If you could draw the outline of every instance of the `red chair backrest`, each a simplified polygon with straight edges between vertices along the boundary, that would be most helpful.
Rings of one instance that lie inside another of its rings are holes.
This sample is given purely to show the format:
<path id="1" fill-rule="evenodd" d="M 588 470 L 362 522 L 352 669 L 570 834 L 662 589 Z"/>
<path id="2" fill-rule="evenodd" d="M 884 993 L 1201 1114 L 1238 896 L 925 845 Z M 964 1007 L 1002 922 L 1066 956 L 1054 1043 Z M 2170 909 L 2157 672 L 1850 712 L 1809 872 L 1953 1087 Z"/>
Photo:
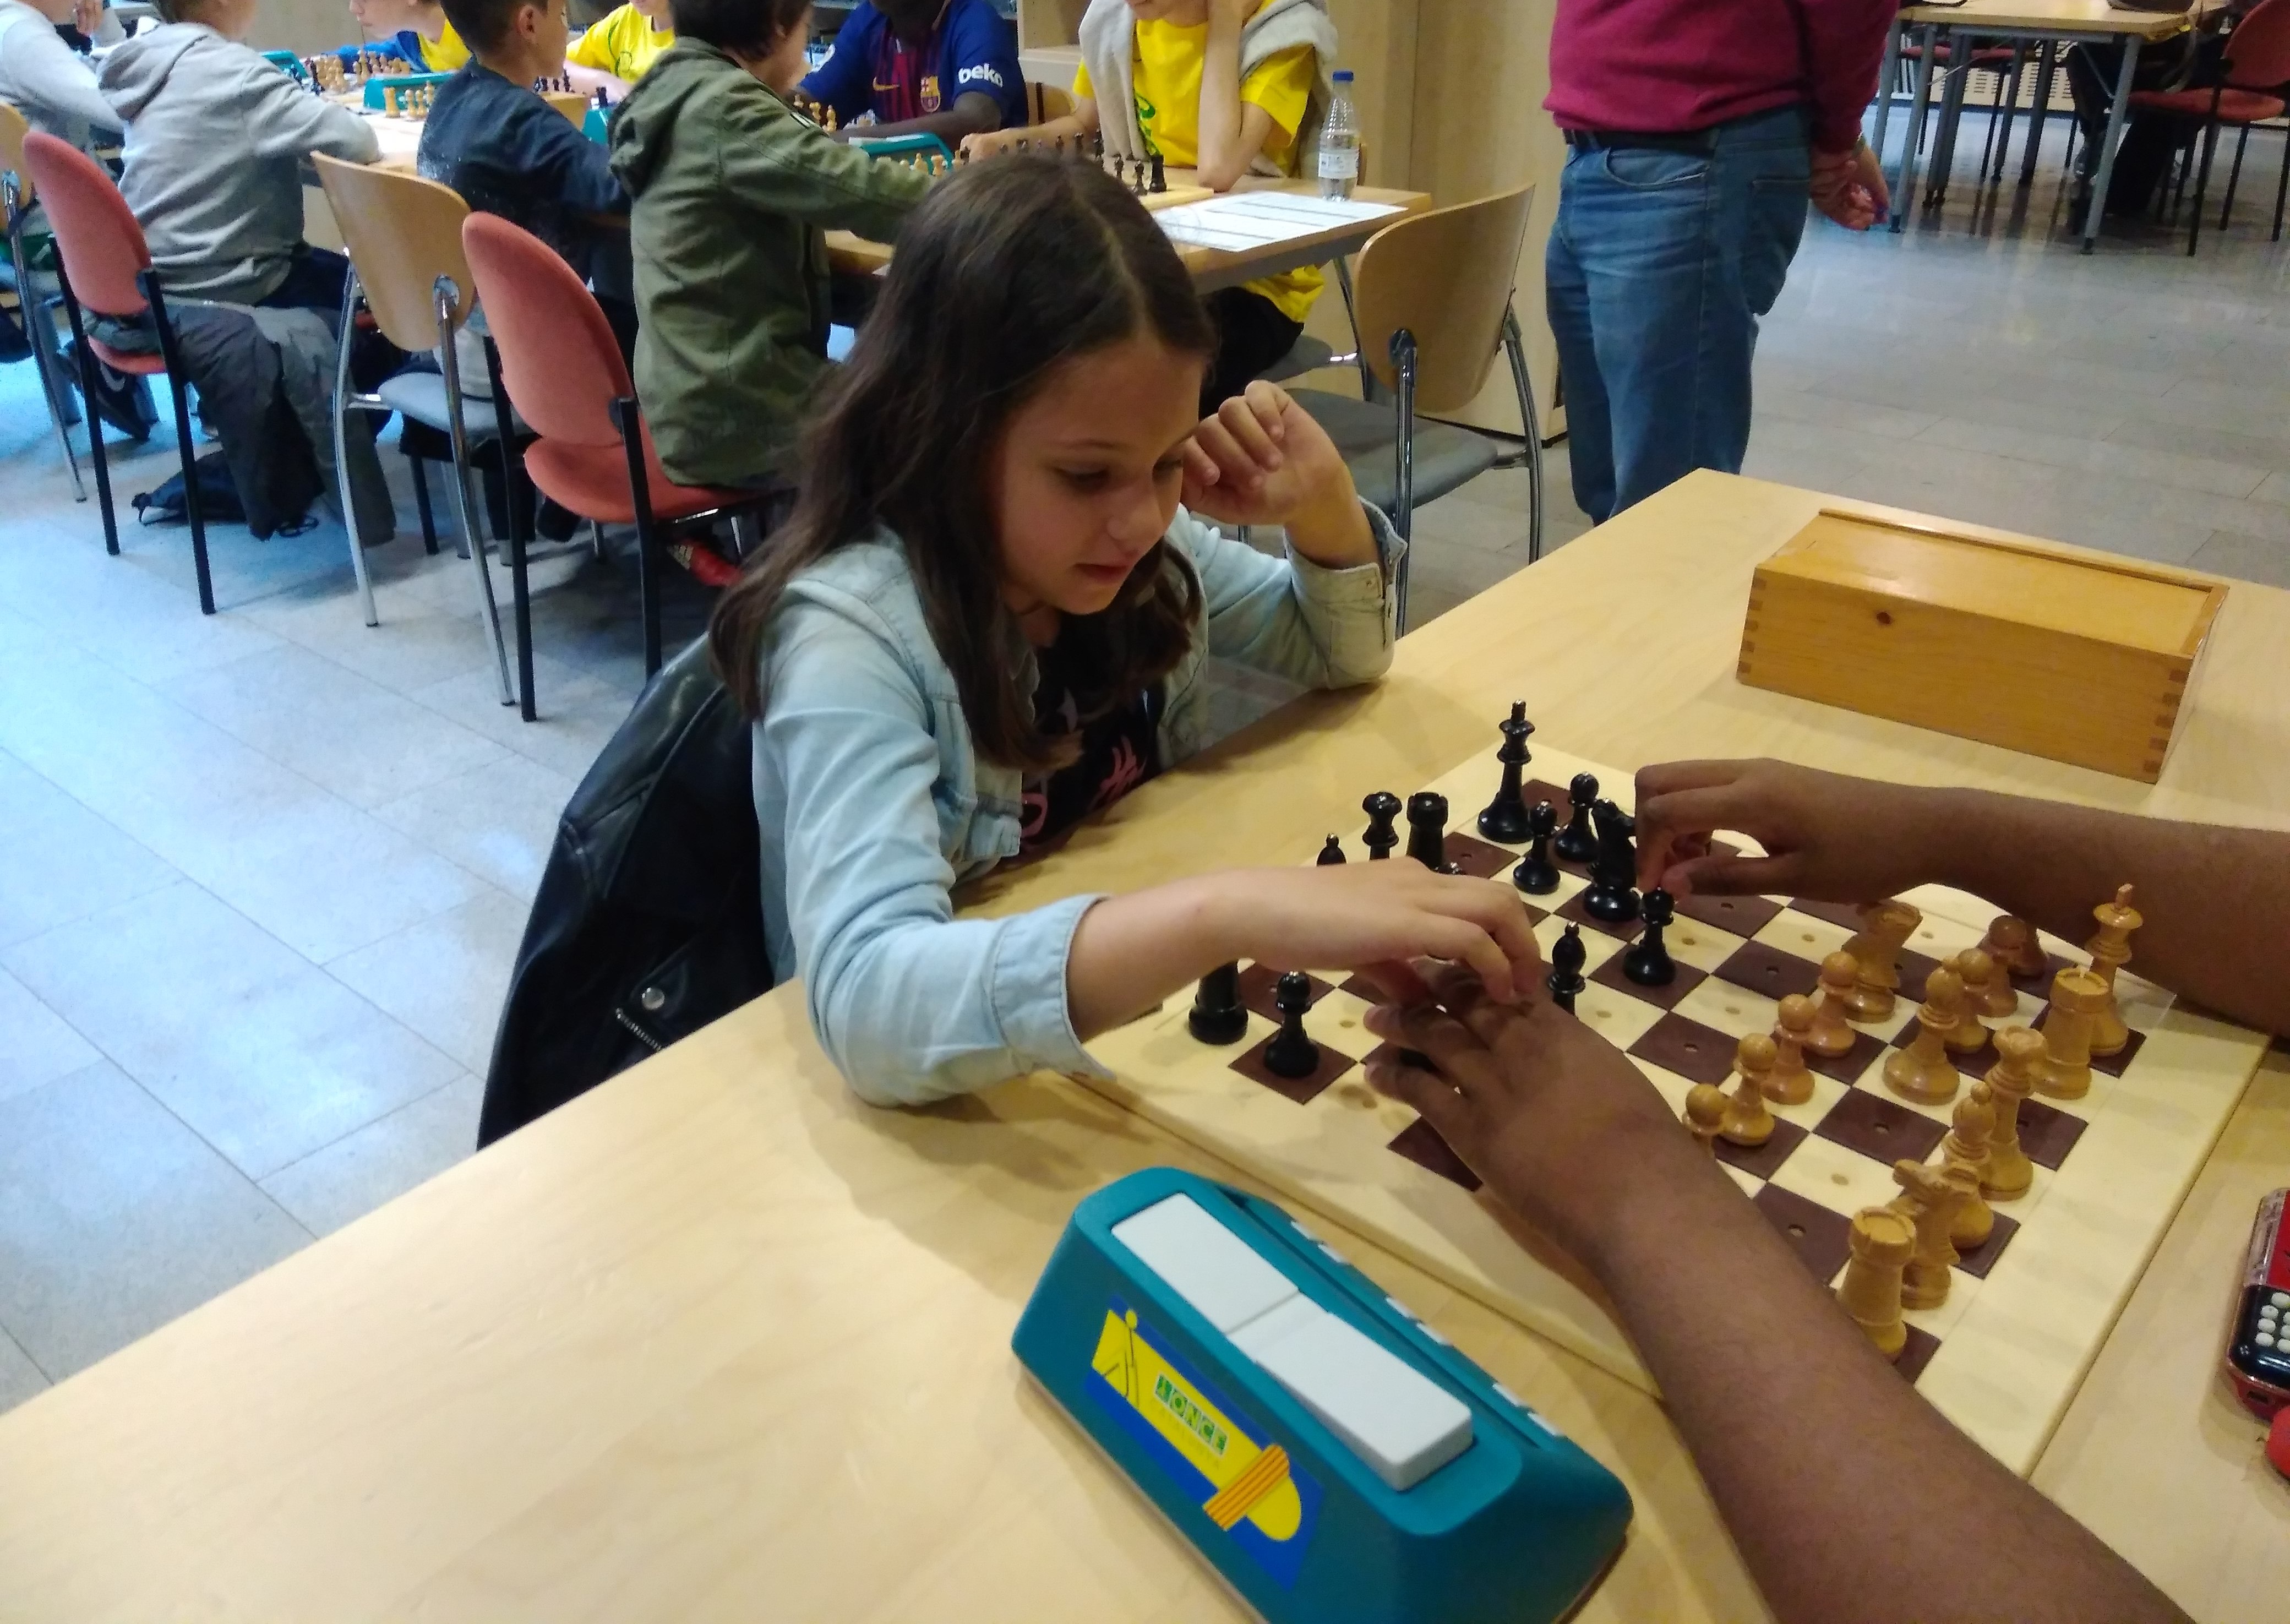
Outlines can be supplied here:
<path id="1" fill-rule="evenodd" d="M 610 409 L 615 400 L 634 396 L 633 387 L 611 328 L 592 294 L 562 258 L 540 239 L 499 216 L 474 212 L 461 225 L 463 244 L 487 327 L 499 348 L 507 391 L 520 413 L 542 437 L 590 446 L 621 448 L 622 442 Z"/>
<path id="2" fill-rule="evenodd" d="M 2263 0 L 2237 25 L 2223 44 L 2222 54 L 2228 68 L 2227 80 L 2235 86 L 2270 92 L 2290 81 L 2290 0 Z"/>
<path id="3" fill-rule="evenodd" d="M 112 180 L 92 158 L 61 140 L 36 130 L 25 136 L 24 162 L 46 211 L 72 291 L 81 305 L 100 313 L 123 318 L 140 315 L 148 306 L 136 277 L 152 265 L 144 234 Z"/>

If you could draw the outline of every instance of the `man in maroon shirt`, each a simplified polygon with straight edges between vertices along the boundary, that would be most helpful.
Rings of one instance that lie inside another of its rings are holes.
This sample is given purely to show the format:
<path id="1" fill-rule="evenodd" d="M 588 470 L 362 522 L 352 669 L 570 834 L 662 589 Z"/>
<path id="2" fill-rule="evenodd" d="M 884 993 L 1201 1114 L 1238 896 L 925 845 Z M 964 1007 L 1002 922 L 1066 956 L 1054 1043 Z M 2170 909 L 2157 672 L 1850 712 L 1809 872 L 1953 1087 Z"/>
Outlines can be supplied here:
<path id="1" fill-rule="evenodd" d="M 1751 362 L 1759 319 L 1777 299 L 1803 230 L 1807 200 L 1845 228 L 1866 230 L 1890 202 L 1877 159 L 1860 133 L 1861 115 L 1871 99 L 1895 0 L 1558 0 L 1550 54 L 1552 89 L 1546 102 L 1571 146 L 1547 254 L 1547 312 L 1558 346 L 1575 500 L 1597 523 L 1700 467 L 1738 472 L 1750 435 Z"/>

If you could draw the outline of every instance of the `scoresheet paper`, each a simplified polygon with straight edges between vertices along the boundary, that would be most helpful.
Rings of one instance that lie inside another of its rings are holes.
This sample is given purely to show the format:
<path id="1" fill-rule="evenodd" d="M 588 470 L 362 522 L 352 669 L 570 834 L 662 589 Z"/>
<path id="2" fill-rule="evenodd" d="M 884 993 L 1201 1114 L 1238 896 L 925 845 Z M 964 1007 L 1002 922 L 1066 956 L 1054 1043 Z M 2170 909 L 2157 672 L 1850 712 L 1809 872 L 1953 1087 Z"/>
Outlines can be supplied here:
<path id="1" fill-rule="evenodd" d="M 1403 212 L 1399 205 L 1265 191 L 1231 194 L 1159 211 L 1154 217 L 1173 242 L 1227 252 L 1246 252 Z"/>

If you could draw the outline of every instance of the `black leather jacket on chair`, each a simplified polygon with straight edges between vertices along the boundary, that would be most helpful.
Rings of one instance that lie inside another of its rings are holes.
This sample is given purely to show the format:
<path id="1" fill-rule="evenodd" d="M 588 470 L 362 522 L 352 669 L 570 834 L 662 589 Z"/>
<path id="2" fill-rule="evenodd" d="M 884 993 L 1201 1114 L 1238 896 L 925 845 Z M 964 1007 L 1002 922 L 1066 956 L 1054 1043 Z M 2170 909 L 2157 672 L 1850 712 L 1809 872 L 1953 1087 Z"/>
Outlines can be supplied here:
<path id="1" fill-rule="evenodd" d="M 710 669 L 702 639 L 668 662 L 589 772 L 565 810 L 527 923 L 496 1037 L 478 1127 L 481 1148 L 769 989 L 773 983 L 761 915 L 758 842 L 750 781 L 750 728 Z"/>

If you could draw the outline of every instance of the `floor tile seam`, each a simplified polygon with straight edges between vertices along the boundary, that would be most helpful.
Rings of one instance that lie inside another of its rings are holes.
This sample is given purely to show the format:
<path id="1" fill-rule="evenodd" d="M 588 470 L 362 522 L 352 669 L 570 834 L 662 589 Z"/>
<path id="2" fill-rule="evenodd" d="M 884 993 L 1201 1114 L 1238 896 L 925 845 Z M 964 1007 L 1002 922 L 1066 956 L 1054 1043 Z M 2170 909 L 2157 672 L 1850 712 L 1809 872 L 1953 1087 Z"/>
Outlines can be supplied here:
<path id="1" fill-rule="evenodd" d="M 312 1148 L 253 1182 L 268 1193 L 268 1182 L 279 1179 L 361 1133 L 389 1121 L 476 1075 L 456 1062 L 454 1076 L 380 1115 Z"/>

